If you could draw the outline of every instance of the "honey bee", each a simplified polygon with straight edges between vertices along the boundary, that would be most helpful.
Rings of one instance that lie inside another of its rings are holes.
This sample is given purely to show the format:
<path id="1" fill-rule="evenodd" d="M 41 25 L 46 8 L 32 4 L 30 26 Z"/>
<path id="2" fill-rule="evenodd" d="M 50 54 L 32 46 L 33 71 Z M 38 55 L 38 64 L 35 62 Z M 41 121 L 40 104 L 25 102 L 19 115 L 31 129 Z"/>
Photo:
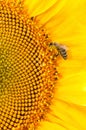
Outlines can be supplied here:
<path id="1" fill-rule="evenodd" d="M 56 42 L 52 42 L 48 45 L 51 47 L 53 47 L 57 49 L 58 51 L 57 57 L 59 54 L 63 57 L 64 60 L 68 59 L 67 58 L 67 51 L 65 46 L 57 43 Z"/>

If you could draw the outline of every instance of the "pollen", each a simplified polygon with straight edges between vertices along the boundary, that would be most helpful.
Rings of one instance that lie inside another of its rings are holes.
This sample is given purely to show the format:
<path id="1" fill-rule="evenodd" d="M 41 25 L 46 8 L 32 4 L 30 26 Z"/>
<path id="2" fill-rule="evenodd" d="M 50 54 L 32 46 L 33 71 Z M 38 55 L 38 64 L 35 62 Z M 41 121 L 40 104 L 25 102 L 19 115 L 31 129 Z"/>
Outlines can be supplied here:
<path id="1" fill-rule="evenodd" d="M 16 4 L 16 3 L 0 1 L 0 130 L 21 130 L 25 129 L 26 130 L 30 130 L 36 128 L 40 122 L 40 121 L 44 119 L 46 114 L 49 110 L 54 93 L 55 89 L 55 85 L 56 79 L 58 75 L 56 67 L 56 60 L 54 60 L 52 56 L 54 52 L 54 51 L 49 48 L 49 44 L 51 40 L 45 30 L 45 29 L 40 27 L 38 22 L 34 18 L 30 18 L 29 15 L 27 17 L 23 9 L 21 2 Z"/>

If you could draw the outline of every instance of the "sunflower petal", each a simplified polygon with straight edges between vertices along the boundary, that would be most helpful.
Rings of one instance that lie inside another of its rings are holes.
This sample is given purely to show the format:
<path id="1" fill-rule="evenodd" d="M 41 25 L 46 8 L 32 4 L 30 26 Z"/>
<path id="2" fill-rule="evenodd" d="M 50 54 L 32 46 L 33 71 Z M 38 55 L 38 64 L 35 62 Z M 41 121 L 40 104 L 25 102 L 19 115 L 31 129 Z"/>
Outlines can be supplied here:
<path id="1" fill-rule="evenodd" d="M 25 5 L 27 6 L 28 10 L 29 13 L 31 17 L 34 16 L 38 15 L 44 12 L 53 5 L 56 1 L 57 0 L 50 1 L 52 0 L 42 0 L 40 3 L 40 0 L 35 0 L 29 1 L 31 0 L 25 0 Z"/>
<path id="2" fill-rule="evenodd" d="M 57 115 L 57 121 L 59 116 L 61 119 L 59 120 L 61 120 L 63 125 L 65 126 L 65 130 L 67 129 L 72 130 L 83 130 L 81 129 L 85 130 L 86 128 L 86 124 L 85 126 L 86 120 L 86 108 L 84 105 L 84 110 L 85 108 L 84 112 L 82 111 L 78 105 L 72 104 L 70 101 L 69 103 L 62 100 L 58 98 L 57 100 L 58 104 L 57 102 L 53 108 L 52 106 L 53 116 L 55 113 L 55 118 Z M 52 119 L 53 121 L 53 118 Z"/>
<path id="3" fill-rule="evenodd" d="M 56 129 L 63 130 L 83 130 L 81 129 L 85 130 L 86 128 L 86 124 L 85 126 L 86 120 L 86 107 L 83 107 L 83 112 L 82 109 L 80 106 L 70 103 L 68 103 L 60 99 L 57 99 L 55 104 L 53 105 L 51 110 L 53 111 L 48 115 L 48 119 L 44 122 L 42 122 L 41 127 L 40 125 L 39 130 L 45 130 L 43 129 L 47 130 L 45 129 L 49 130 L 47 129 L 51 130 L 53 129 L 58 130 Z"/>
<path id="4" fill-rule="evenodd" d="M 60 85 L 61 85 L 58 89 L 57 95 L 58 93 L 58 98 L 60 98 L 62 100 L 66 101 L 70 103 L 71 102 L 75 104 L 81 105 L 82 106 L 86 106 L 86 81 L 85 83 L 86 79 L 86 72 L 80 72 L 75 74 L 68 76 L 70 77 L 67 77 L 62 80 L 61 81 Z"/>
<path id="5" fill-rule="evenodd" d="M 48 10 L 42 14 L 38 16 L 38 20 L 39 18 L 42 24 L 43 23 L 44 26 L 46 26 L 47 30 L 50 30 L 49 34 L 50 33 L 53 40 L 55 41 L 68 43 L 71 42 L 77 43 L 81 41 L 84 43 L 85 43 L 86 39 L 86 12 L 85 14 L 86 10 L 85 8 L 86 2 L 84 0 L 80 1 L 81 0 L 74 1 L 76 2 L 65 0 L 61 1 L 58 1 L 50 8 Z"/>

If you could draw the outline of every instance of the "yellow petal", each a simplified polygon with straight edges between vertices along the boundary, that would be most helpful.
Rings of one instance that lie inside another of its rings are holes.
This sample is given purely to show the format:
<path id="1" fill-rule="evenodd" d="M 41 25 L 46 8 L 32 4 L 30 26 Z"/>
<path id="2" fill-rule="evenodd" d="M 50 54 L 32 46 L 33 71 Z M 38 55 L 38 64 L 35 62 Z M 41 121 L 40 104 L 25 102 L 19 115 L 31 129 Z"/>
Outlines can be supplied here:
<path id="1" fill-rule="evenodd" d="M 39 130 L 45 130 L 43 129 L 47 130 L 47 129 L 51 130 L 55 129 L 55 130 L 59 129 L 60 130 L 83 130 L 81 129 L 85 130 L 86 128 L 86 124 L 85 126 L 86 120 L 86 107 L 81 108 L 80 106 L 70 103 L 68 103 L 62 100 L 58 99 L 57 100 L 56 104 L 53 105 L 51 109 L 52 109 L 52 112 L 51 113 L 46 116 L 48 116 L 48 120 L 47 120 L 41 124 L 41 127 L 40 125 Z M 84 112 L 82 111 L 83 109 L 84 111 Z"/>
<path id="2" fill-rule="evenodd" d="M 76 2 L 65 0 L 61 1 L 58 1 L 50 8 L 45 12 L 42 14 L 38 16 L 38 18 L 40 21 L 45 26 L 49 32 L 50 35 L 51 33 L 51 36 L 54 41 L 63 42 L 70 44 L 70 42 L 75 44 L 75 42 L 81 42 L 85 43 L 86 37 L 86 12 L 85 14 L 86 10 L 85 8 L 86 2 L 83 0 L 82 1 L 82 3 L 80 0 L 74 1 Z M 84 4 L 84 9 L 83 7 Z"/>
<path id="3" fill-rule="evenodd" d="M 43 22 L 45 21 L 44 25 L 50 32 L 51 36 L 53 40 L 61 43 L 67 45 L 68 49 L 68 60 L 64 62 L 65 61 L 61 61 L 60 64 L 59 71 L 61 72 L 62 76 L 62 77 L 58 82 L 56 88 L 57 86 L 57 91 L 55 95 L 55 99 L 56 99 L 54 106 L 52 105 L 51 110 L 52 108 L 52 112 L 49 116 L 49 121 L 44 122 L 40 130 L 49 128 L 50 130 L 54 129 L 65 130 L 67 129 L 72 130 L 85 130 L 86 128 L 86 124 L 85 126 L 86 120 L 86 11 L 85 7 L 86 3 L 84 0 L 80 1 L 78 0 L 76 1 L 67 1 L 65 2 L 61 1 L 57 10 L 57 14 L 55 11 L 55 16 L 54 14 L 54 10 L 56 11 L 56 6 L 58 6 L 57 4 L 53 5 L 55 8 L 51 8 L 47 10 L 44 14 L 44 16 L 42 20 L 42 15 L 38 16 L 39 20 L 40 18 L 42 23 Z M 49 13 L 50 11 L 51 16 L 50 18 Z M 55 118 L 55 119 L 52 118 L 56 117 Z"/>
<path id="4" fill-rule="evenodd" d="M 48 0 L 41 0 L 43 1 L 38 0 L 34 0 L 30 1 L 31 0 L 25 0 L 25 5 L 26 5 L 28 9 L 28 13 L 29 13 L 31 17 L 34 16 L 36 16 L 44 12 L 54 4 L 57 0 L 52 0 L 54 1 Z"/>
<path id="5" fill-rule="evenodd" d="M 66 102 L 77 104 L 82 106 L 86 106 L 86 72 L 77 72 L 79 73 L 74 74 L 76 73 L 72 74 L 68 75 L 70 76 L 66 76 L 66 79 L 64 76 L 64 78 L 60 80 L 60 86 L 58 88 L 58 93 L 57 91 L 58 98 L 59 98 L 64 101 L 68 101 Z"/>

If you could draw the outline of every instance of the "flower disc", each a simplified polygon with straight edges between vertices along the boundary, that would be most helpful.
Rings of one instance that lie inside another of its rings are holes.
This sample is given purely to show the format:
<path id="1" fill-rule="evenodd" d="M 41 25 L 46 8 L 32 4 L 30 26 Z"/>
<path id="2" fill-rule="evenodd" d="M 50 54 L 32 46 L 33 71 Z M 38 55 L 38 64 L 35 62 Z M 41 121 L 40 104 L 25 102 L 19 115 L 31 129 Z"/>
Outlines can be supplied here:
<path id="1" fill-rule="evenodd" d="M 0 2 L 0 130 L 11 130 L 21 128 L 30 128 L 32 125 L 34 129 L 35 128 L 39 121 L 44 118 L 45 113 L 49 110 L 49 105 L 53 96 L 55 78 L 55 74 L 56 70 L 55 67 L 54 62 L 52 59 L 52 50 L 51 52 L 48 45 L 50 41 L 46 34 L 45 35 L 45 31 L 38 26 L 37 22 L 30 18 L 25 19 L 23 12 L 20 9 L 20 7 L 12 6 L 11 4 L 7 3 Z"/>

